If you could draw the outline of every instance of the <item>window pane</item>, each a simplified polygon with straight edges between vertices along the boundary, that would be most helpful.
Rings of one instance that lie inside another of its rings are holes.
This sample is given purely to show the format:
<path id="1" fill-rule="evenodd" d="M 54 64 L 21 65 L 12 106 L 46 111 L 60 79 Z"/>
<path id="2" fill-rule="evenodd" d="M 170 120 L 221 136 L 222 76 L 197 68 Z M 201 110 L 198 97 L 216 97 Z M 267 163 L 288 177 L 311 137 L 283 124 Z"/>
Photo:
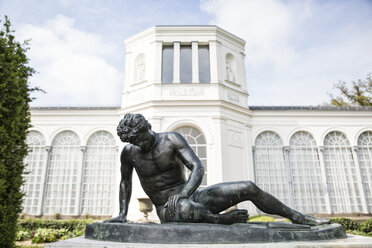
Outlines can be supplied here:
<path id="1" fill-rule="evenodd" d="M 180 51 L 180 77 L 181 83 L 191 83 L 192 81 L 192 52 L 190 44 L 185 46 L 181 46 Z"/>
<path id="2" fill-rule="evenodd" d="M 57 213 L 68 215 L 75 214 L 75 208 L 74 203 L 76 199 L 77 170 L 78 164 L 81 159 L 80 141 L 77 135 L 71 131 L 64 131 L 56 136 L 53 142 L 50 158 L 50 163 L 46 183 L 46 194 L 43 214 L 51 215 Z"/>
<path id="3" fill-rule="evenodd" d="M 350 144 L 346 136 L 340 132 L 332 131 L 325 136 L 324 143 L 324 162 L 326 171 L 327 181 L 332 212 L 336 213 L 357 212 L 361 212 L 362 210 L 361 197 L 358 186 L 355 184 L 357 173 Z"/>
<path id="4" fill-rule="evenodd" d="M 294 203 L 294 208 L 304 213 L 323 213 L 327 211 L 325 203 L 326 188 L 325 187 L 322 180 L 322 174 L 318 151 L 315 141 L 311 134 L 303 131 L 299 131 L 292 136 L 290 142 L 290 166 L 293 185 Z"/>
<path id="5" fill-rule="evenodd" d="M 174 61 L 173 55 L 174 57 L 173 50 L 173 46 L 163 46 L 162 57 L 162 82 L 165 83 L 172 83 L 173 81 L 173 59 Z"/>
<path id="6" fill-rule="evenodd" d="M 39 214 L 38 209 L 38 205 L 41 199 L 40 200 L 41 191 L 40 193 L 41 185 L 42 168 L 47 158 L 47 154 L 45 148 L 45 140 L 42 134 L 36 131 L 31 131 L 28 135 L 26 141 L 30 149 L 27 156 L 25 160 L 26 165 L 25 170 L 26 173 L 23 176 L 25 182 L 23 186 L 23 190 L 25 193 L 23 204 L 23 212 L 28 214 L 35 215 Z"/>
<path id="7" fill-rule="evenodd" d="M 360 167 L 362 179 L 362 181 L 365 191 L 366 194 L 368 211 L 372 213 L 372 131 L 366 131 L 359 136 L 358 141 L 358 147 L 359 145 L 358 154 Z"/>
<path id="8" fill-rule="evenodd" d="M 209 51 L 209 46 L 199 46 L 198 52 L 199 64 L 199 79 L 200 83 L 209 83 L 210 81 L 210 70 Z"/>
<path id="9" fill-rule="evenodd" d="M 100 131 L 95 133 L 89 138 L 85 158 L 83 170 L 83 186 L 82 199 L 81 214 L 106 215 L 111 215 L 113 212 L 113 207 L 115 203 L 111 200 L 115 198 L 113 194 L 115 186 L 115 173 L 116 149 L 114 136 L 105 131 Z M 109 204 L 101 204 L 101 200 L 106 202 Z"/>

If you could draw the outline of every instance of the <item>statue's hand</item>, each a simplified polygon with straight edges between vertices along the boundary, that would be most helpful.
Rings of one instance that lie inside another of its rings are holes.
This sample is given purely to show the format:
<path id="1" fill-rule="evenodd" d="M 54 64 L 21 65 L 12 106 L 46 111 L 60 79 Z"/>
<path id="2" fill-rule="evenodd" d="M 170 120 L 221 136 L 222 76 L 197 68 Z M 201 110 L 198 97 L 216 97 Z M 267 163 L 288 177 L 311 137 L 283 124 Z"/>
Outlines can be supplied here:
<path id="1" fill-rule="evenodd" d="M 168 207 L 170 211 L 175 212 L 177 207 L 178 202 L 179 200 L 184 198 L 188 198 L 189 197 L 185 194 L 180 193 L 169 197 L 167 203 L 166 202 L 166 207 Z"/>
<path id="2" fill-rule="evenodd" d="M 119 215 L 119 216 L 109 219 L 104 221 L 104 223 L 126 223 L 127 221 L 126 216 Z"/>

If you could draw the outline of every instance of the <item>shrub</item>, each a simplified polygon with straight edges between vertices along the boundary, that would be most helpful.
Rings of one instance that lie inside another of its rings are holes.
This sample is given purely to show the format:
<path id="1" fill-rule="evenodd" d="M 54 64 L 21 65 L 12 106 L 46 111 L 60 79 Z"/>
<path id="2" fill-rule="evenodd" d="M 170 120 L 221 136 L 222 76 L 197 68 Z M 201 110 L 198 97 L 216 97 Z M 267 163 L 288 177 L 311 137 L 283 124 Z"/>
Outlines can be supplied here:
<path id="1" fill-rule="evenodd" d="M 13 247 L 16 234 L 16 225 L 18 217 L 22 210 L 21 206 L 22 202 L 23 194 L 20 189 L 23 183 L 24 161 L 27 154 L 27 146 L 26 141 L 27 131 L 30 126 L 30 122 L 29 103 L 31 102 L 30 93 L 33 90 L 29 88 L 28 79 L 34 72 L 32 68 L 28 66 L 28 60 L 26 55 L 27 47 L 27 42 L 23 43 L 17 42 L 9 20 L 6 16 L 0 31 L 0 117 L 0 247 Z"/>
<path id="2" fill-rule="evenodd" d="M 60 213 L 55 213 L 53 217 L 55 218 L 53 219 L 58 219 L 56 220 L 61 219 L 61 217 Z"/>
<path id="3" fill-rule="evenodd" d="M 21 228 L 29 230 L 35 230 L 41 228 L 56 229 L 54 230 L 62 229 L 66 229 L 69 231 L 81 230 L 85 230 L 85 228 L 86 224 L 94 222 L 91 220 L 81 220 L 77 219 L 67 220 L 61 220 L 49 219 L 45 220 L 41 219 L 33 219 L 29 218 L 27 219 L 22 219 L 18 220 L 18 224 Z"/>
<path id="4" fill-rule="evenodd" d="M 248 222 L 275 222 L 275 219 L 273 217 L 261 215 L 257 215 L 257 216 L 250 217 L 248 220 Z"/>
<path id="5" fill-rule="evenodd" d="M 372 217 L 371 219 L 364 221 L 360 224 L 360 230 L 364 232 L 368 233 L 372 232 Z"/>
<path id="6" fill-rule="evenodd" d="M 43 228 L 42 228 L 35 230 L 35 234 L 33 238 L 32 239 L 32 243 L 36 244 L 43 243 L 53 242 L 57 240 L 56 234 L 56 230 Z"/>
<path id="7" fill-rule="evenodd" d="M 335 218 L 331 218 L 331 222 L 333 223 L 337 223 L 342 225 L 345 230 L 359 230 L 359 226 L 361 226 L 356 222 L 350 219 L 342 217 L 337 217 Z"/>
<path id="8" fill-rule="evenodd" d="M 57 241 L 57 239 L 59 239 L 69 234 L 70 232 L 66 229 L 60 229 L 56 230 L 54 229 L 40 228 L 36 230 L 33 238 L 32 239 L 32 243 L 36 244 L 41 243 L 45 243 Z"/>
<path id="9" fill-rule="evenodd" d="M 15 240 L 18 241 L 22 241 L 27 240 L 32 238 L 32 232 L 28 230 L 18 230 L 16 233 L 16 235 Z"/>

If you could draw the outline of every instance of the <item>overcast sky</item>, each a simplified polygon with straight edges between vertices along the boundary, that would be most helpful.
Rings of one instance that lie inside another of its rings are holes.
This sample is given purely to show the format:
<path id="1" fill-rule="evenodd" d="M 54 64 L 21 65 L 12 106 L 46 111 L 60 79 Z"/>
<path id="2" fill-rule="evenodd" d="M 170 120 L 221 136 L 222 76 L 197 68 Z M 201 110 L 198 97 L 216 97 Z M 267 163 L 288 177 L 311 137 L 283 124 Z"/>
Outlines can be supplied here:
<path id="1" fill-rule="evenodd" d="M 125 54 L 124 39 L 155 25 L 216 25 L 246 40 L 246 69 L 249 98 L 249 105 L 317 105 L 330 101 L 327 92 L 332 93 L 334 84 L 340 80 L 349 81 L 364 78 L 372 71 L 372 1 L 366 0 L 302 1 L 290 0 L 171 0 L 165 1 L 150 0 L 0 0 L 0 15 L 8 15 L 16 32 L 18 40 L 31 39 L 29 52 L 30 64 L 37 72 L 30 81 L 45 90 L 48 94 L 37 94 L 32 106 L 93 106 L 120 105 L 124 72 Z"/>

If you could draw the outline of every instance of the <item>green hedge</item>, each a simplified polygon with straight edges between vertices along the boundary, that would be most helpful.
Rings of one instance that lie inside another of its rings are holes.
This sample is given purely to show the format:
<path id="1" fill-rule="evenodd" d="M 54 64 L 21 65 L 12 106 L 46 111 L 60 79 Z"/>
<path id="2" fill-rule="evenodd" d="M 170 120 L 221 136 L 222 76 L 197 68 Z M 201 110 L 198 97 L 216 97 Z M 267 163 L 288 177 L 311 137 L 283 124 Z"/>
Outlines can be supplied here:
<path id="1" fill-rule="evenodd" d="M 360 230 L 364 232 L 368 233 L 372 232 L 372 218 L 370 219 L 365 221 L 360 224 Z"/>
<path id="2" fill-rule="evenodd" d="M 54 242 L 60 239 L 66 239 L 73 238 L 79 236 L 84 235 L 85 229 L 86 224 L 94 222 L 91 220 L 83 220 L 79 219 L 67 220 L 43 219 L 18 219 L 18 230 L 16 234 L 16 240 L 20 241 L 32 239 L 32 243 L 37 244 L 43 243 Z"/>
<path id="3" fill-rule="evenodd" d="M 331 222 L 341 224 L 344 228 L 344 230 L 359 230 L 360 226 L 358 223 L 350 219 L 342 217 L 337 217 L 335 218 L 331 218 Z"/>
<path id="4" fill-rule="evenodd" d="M 65 220 L 43 219 L 34 219 L 28 218 L 30 219 L 22 219 L 18 221 L 18 226 L 22 229 L 30 230 L 34 230 L 42 228 L 52 229 L 56 230 L 61 229 L 65 229 L 69 231 L 80 230 L 85 230 L 85 228 L 86 224 L 91 223 L 94 221 L 92 220 L 83 220 L 79 219 Z"/>

